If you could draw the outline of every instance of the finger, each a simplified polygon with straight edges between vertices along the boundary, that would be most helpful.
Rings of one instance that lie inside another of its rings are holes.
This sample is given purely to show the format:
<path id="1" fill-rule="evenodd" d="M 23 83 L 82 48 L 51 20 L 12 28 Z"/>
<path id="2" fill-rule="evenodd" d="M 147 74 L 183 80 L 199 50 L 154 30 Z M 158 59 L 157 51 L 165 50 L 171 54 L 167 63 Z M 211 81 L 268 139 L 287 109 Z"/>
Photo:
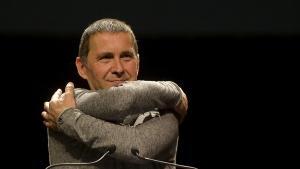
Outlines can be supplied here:
<path id="1" fill-rule="evenodd" d="M 74 84 L 71 82 L 70 82 L 66 85 L 65 89 L 64 98 L 62 99 L 70 100 L 74 99 L 74 94 L 75 96 L 74 91 Z"/>
<path id="2" fill-rule="evenodd" d="M 185 109 L 186 112 L 188 108 L 188 100 L 186 95 L 181 88 L 181 94 L 182 94 L 181 98 L 182 102 L 181 104 L 183 104 L 183 106 Z"/>
<path id="3" fill-rule="evenodd" d="M 44 110 L 41 114 L 41 115 L 45 122 L 46 121 L 51 121 L 51 120 L 47 112 L 45 111 Z"/>
<path id="4" fill-rule="evenodd" d="M 60 97 L 60 100 L 64 100 L 65 98 L 66 93 L 62 93 Z"/>
<path id="5" fill-rule="evenodd" d="M 44 119 L 44 120 L 49 121 L 53 121 L 54 123 L 55 119 L 51 114 L 50 114 L 45 111 L 44 110 L 41 114 Z"/>
<path id="6" fill-rule="evenodd" d="M 48 112 L 49 112 L 49 102 L 44 102 L 44 110 Z"/>
<path id="7" fill-rule="evenodd" d="M 48 128 L 52 129 L 56 129 L 56 127 L 57 127 L 55 123 L 47 121 L 43 121 L 43 124 Z"/>
<path id="8" fill-rule="evenodd" d="M 69 96 L 67 97 L 72 97 L 73 99 L 74 95 L 74 84 L 71 82 L 70 82 L 66 85 L 65 90 L 65 95 Z"/>
<path id="9" fill-rule="evenodd" d="M 51 100 L 58 100 L 62 93 L 62 91 L 63 90 L 59 89 L 52 95 Z"/>
<path id="10" fill-rule="evenodd" d="M 186 110 L 188 109 L 188 100 L 186 94 L 183 94 L 183 104 Z"/>
<path id="11" fill-rule="evenodd" d="M 46 114 L 47 114 L 44 110 L 41 114 L 42 118 L 45 120 L 47 120 Z"/>

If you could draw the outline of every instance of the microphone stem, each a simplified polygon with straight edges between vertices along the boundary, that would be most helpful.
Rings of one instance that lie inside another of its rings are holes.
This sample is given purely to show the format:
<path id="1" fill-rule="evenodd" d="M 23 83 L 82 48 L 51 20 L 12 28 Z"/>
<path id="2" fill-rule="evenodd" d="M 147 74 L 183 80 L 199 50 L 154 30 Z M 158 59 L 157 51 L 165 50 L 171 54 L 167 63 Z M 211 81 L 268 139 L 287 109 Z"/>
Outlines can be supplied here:
<path id="1" fill-rule="evenodd" d="M 62 166 L 69 165 L 67 166 L 76 165 L 90 165 L 95 164 L 102 160 L 105 156 L 111 152 L 110 150 L 109 150 L 105 152 L 100 158 L 95 161 L 83 163 L 61 163 L 48 166 L 46 169 L 49 169 L 53 167 Z"/>
<path id="2" fill-rule="evenodd" d="M 168 162 L 158 160 L 145 157 L 140 156 L 139 153 L 136 153 L 135 155 L 140 158 L 144 160 L 149 160 L 150 161 L 159 163 L 164 164 L 171 165 L 177 167 L 191 169 L 199 169 L 194 167 L 182 165 Z"/>

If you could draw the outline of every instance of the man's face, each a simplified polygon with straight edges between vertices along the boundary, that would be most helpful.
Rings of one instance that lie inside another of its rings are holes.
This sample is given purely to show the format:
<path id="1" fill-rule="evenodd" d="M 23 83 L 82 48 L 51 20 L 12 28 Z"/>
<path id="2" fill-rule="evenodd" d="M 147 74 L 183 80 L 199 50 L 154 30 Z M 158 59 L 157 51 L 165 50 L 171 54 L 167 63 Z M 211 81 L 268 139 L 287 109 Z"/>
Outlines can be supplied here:
<path id="1" fill-rule="evenodd" d="M 93 90 L 109 88 L 113 86 L 117 86 L 125 81 L 137 80 L 137 78 L 139 67 L 139 60 L 137 55 L 134 50 L 133 42 L 129 33 L 121 32 L 115 33 L 107 32 L 102 33 L 97 33 L 91 36 L 89 40 L 89 50 L 86 63 L 84 63 L 78 56 L 76 60 L 76 65 L 79 73 L 81 77 L 87 80 L 91 89 Z"/>

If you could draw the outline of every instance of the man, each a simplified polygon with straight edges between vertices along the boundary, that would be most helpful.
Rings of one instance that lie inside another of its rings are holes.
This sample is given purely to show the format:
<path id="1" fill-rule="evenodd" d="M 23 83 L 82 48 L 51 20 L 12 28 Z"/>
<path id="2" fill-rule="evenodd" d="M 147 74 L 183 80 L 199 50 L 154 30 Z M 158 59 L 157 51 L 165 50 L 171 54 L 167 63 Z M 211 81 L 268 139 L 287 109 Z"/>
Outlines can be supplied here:
<path id="1" fill-rule="evenodd" d="M 79 48 L 79 55 L 76 59 L 76 66 L 79 74 L 82 78 L 86 79 L 90 87 L 91 91 L 80 89 L 74 90 L 74 84 L 68 83 L 63 94 L 59 88 L 54 94 L 49 102 L 45 102 L 43 114 L 44 123 L 49 129 L 49 154 L 50 164 L 54 164 L 68 162 L 87 162 L 96 160 L 102 154 L 112 145 L 116 147 L 115 152 L 97 164 L 86 166 L 80 166 L 83 168 L 112 168 L 116 169 L 121 168 L 130 169 L 135 168 L 170 168 L 170 166 L 165 166 L 141 160 L 132 154 L 132 149 L 137 149 L 142 156 L 159 159 L 170 162 L 175 162 L 178 136 L 178 125 L 185 115 L 187 111 L 187 100 L 185 95 L 181 89 L 175 84 L 171 82 L 156 82 L 136 81 L 139 69 L 139 59 L 137 42 L 131 28 L 123 22 L 113 19 L 103 19 L 95 22 L 86 29 L 82 36 Z M 60 168 L 67 168 L 66 165 Z"/>

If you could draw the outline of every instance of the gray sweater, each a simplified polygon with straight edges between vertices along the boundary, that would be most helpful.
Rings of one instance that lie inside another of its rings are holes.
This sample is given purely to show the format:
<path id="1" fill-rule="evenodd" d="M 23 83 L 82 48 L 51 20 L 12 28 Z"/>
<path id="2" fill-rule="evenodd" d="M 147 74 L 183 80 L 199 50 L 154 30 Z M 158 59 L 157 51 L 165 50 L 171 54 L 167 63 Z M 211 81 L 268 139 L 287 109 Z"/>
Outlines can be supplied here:
<path id="1" fill-rule="evenodd" d="M 48 130 L 49 156 L 50 164 L 54 164 L 68 162 L 88 162 L 97 160 L 106 150 L 106 148 L 112 145 L 116 145 L 116 151 L 95 165 L 77 166 L 62 166 L 54 168 L 103 169 L 139 169 L 172 168 L 172 167 L 148 162 L 137 158 L 131 152 L 132 148 L 138 149 L 142 156 L 158 159 L 170 162 L 175 162 L 178 137 L 178 122 L 172 110 L 180 99 L 181 95 L 181 90 L 174 82 L 133 81 L 125 83 L 121 86 L 102 90 L 92 91 L 81 89 L 76 89 L 76 97 L 77 107 L 68 109 L 61 114 L 58 121 L 59 132 Z M 133 125 L 136 119 L 146 112 L 159 110 L 161 114 L 160 117 L 153 118 L 138 125 Z"/>

